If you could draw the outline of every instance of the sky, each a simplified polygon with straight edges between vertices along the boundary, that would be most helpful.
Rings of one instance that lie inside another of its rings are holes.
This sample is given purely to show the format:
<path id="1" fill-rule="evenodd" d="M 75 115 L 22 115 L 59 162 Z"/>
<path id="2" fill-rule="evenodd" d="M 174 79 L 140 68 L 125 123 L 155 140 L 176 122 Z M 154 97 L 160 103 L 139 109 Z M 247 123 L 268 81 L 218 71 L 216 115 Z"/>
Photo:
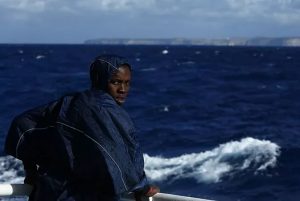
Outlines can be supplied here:
<path id="1" fill-rule="evenodd" d="M 300 0 L 0 0 L 0 43 L 83 43 L 86 39 L 105 38 L 221 38 L 246 37 L 291 37 L 300 36 Z"/>

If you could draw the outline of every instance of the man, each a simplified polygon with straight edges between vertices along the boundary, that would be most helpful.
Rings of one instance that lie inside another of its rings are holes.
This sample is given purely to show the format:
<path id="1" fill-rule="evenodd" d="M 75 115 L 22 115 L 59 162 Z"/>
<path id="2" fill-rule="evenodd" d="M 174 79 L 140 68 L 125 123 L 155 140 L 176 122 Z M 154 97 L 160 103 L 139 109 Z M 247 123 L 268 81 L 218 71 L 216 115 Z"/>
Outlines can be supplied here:
<path id="1" fill-rule="evenodd" d="M 129 116 L 121 106 L 125 101 L 130 87 L 131 75 L 131 66 L 124 58 L 114 55 L 103 55 L 96 58 L 90 68 L 91 90 L 65 96 L 58 100 L 26 112 L 15 118 L 8 133 L 5 149 L 7 153 L 22 160 L 26 174 L 25 182 L 33 185 L 34 189 L 30 196 L 30 201 L 51 201 L 55 200 L 82 201 L 118 201 L 123 193 L 134 192 L 137 200 L 142 196 L 151 196 L 158 192 L 158 188 L 148 184 L 144 171 L 144 161 L 135 133 L 135 128 Z"/>

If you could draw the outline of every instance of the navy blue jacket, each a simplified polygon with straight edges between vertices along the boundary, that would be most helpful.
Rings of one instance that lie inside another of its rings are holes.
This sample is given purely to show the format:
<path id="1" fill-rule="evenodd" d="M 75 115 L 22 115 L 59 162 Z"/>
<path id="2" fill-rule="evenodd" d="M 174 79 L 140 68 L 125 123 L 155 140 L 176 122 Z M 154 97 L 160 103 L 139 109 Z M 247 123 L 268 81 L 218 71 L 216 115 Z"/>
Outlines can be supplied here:
<path id="1" fill-rule="evenodd" d="M 26 112 L 16 117 L 13 121 L 6 140 L 5 151 L 9 154 L 23 161 L 26 174 L 26 180 L 35 186 L 35 187 L 30 199 L 35 200 L 51 201 L 56 200 L 81 200 L 91 201 L 106 200 L 114 200 L 123 193 L 135 191 L 143 188 L 148 184 L 144 172 L 144 163 L 142 154 L 137 140 L 135 135 L 136 131 L 132 121 L 124 109 L 117 104 L 109 94 L 99 90 L 87 90 L 87 91 L 63 97 L 60 99 L 51 103 Z"/>

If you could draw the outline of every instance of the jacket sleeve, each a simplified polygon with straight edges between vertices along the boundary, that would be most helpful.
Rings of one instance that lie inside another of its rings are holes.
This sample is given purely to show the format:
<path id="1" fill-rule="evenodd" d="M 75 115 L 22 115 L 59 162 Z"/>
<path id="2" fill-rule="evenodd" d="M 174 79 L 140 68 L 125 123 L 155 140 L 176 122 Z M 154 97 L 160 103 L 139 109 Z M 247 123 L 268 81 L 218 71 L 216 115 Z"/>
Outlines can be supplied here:
<path id="1" fill-rule="evenodd" d="M 35 158 L 37 151 L 30 141 L 25 136 L 31 134 L 35 130 L 43 129 L 48 127 L 55 122 L 55 114 L 57 112 L 59 105 L 59 101 L 55 101 L 55 102 L 32 109 L 21 114 L 14 118 L 12 122 L 6 138 L 5 147 L 5 152 L 23 161 L 24 168 L 26 177 L 25 178 L 24 183 L 34 185 L 37 179 L 37 164 Z M 23 147 L 20 149 L 18 148 Z"/>
<path id="2" fill-rule="evenodd" d="M 24 138 L 25 134 L 33 131 L 51 126 L 55 120 L 55 115 L 59 107 L 60 101 L 56 101 L 33 109 L 25 112 L 21 114 L 14 118 L 9 129 L 6 139 L 4 151 L 8 154 L 22 160 L 18 154 L 18 149 L 20 145 L 24 142 Z"/>

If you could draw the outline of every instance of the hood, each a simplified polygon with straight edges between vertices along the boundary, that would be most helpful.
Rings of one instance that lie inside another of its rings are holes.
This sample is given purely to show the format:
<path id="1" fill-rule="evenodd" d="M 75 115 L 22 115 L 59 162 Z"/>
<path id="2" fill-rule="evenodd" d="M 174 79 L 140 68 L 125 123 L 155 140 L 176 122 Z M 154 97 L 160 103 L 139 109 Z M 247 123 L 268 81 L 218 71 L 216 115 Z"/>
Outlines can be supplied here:
<path id="1" fill-rule="evenodd" d="M 113 73 L 117 71 L 122 66 L 128 66 L 131 71 L 131 67 L 126 58 L 116 55 L 101 55 L 95 58 L 95 59 L 90 66 L 90 72 L 91 88 L 93 89 L 102 90 L 107 92 L 108 84 L 109 81 Z"/>

